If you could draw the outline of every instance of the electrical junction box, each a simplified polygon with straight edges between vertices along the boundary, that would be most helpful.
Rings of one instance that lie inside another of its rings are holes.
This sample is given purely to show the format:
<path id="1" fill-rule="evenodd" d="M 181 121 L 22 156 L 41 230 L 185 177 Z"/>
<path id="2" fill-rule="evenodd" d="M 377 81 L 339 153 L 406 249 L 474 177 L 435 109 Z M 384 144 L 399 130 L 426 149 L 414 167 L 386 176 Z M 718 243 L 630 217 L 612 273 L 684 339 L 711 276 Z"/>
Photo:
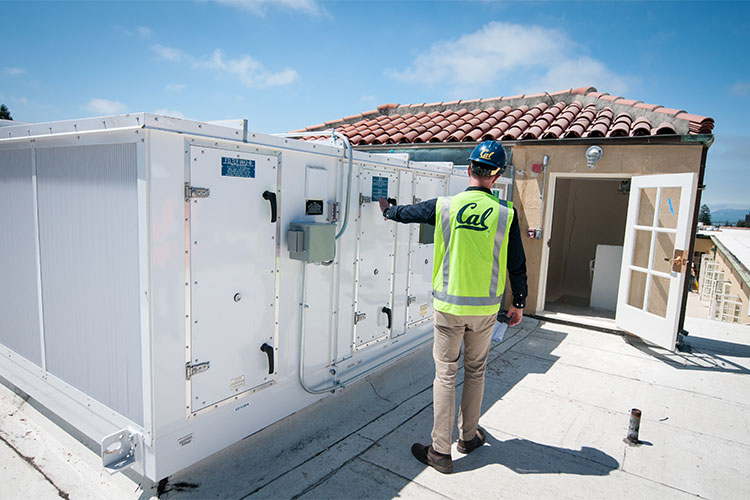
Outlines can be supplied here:
<path id="1" fill-rule="evenodd" d="M 434 244 L 434 237 L 435 225 L 431 224 L 422 223 L 419 227 L 419 237 L 418 242 L 421 244 Z"/>
<path id="2" fill-rule="evenodd" d="M 320 263 L 333 260 L 335 254 L 334 250 L 335 234 L 335 224 L 328 223 L 306 222 L 291 222 L 287 233 L 288 241 L 289 256 L 292 259 L 310 263 Z"/>

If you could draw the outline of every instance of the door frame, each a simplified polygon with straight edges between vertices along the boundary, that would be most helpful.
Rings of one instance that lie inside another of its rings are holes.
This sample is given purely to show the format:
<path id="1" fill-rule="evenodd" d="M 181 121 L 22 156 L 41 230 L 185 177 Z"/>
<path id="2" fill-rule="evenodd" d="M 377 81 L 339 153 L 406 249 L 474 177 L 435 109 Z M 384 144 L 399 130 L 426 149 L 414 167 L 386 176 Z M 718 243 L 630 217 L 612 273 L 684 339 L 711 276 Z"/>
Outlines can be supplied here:
<path id="1" fill-rule="evenodd" d="M 619 179 L 631 179 L 635 174 L 622 172 L 618 173 L 555 173 L 549 172 L 548 187 L 545 197 L 542 201 L 542 209 L 544 209 L 542 243 L 542 252 L 540 261 L 539 276 L 539 281 L 535 314 L 545 313 L 545 309 L 547 286 L 547 282 L 549 267 L 550 248 L 549 243 L 551 236 L 552 225 L 554 213 L 554 202 L 556 193 L 557 181 L 561 179 L 596 180 Z M 623 225 L 623 234 L 626 228 Z"/>

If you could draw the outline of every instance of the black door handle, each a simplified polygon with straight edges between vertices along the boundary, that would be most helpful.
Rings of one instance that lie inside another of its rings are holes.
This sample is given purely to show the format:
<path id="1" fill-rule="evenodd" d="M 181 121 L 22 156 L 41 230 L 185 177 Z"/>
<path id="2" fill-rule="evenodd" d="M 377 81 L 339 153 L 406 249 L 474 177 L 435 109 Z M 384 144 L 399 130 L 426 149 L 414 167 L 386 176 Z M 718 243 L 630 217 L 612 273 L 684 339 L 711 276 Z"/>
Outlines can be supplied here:
<path id="1" fill-rule="evenodd" d="M 277 218 L 277 202 L 276 193 L 269 191 L 264 191 L 262 195 L 264 199 L 269 201 L 271 208 L 271 218 L 270 222 L 272 223 L 276 222 Z"/>
<path id="2" fill-rule="evenodd" d="M 388 319 L 387 328 L 387 329 L 391 330 L 392 318 L 392 312 L 391 308 L 386 307 L 382 307 L 382 312 L 386 314 Z"/>
<path id="3" fill-rule="evenodd" d="M 268 358 L 269 374 L 274 374 L 274 364 L 273 347 L 266 343 L 264 343 L 259 349 L 266 354 Z"/>

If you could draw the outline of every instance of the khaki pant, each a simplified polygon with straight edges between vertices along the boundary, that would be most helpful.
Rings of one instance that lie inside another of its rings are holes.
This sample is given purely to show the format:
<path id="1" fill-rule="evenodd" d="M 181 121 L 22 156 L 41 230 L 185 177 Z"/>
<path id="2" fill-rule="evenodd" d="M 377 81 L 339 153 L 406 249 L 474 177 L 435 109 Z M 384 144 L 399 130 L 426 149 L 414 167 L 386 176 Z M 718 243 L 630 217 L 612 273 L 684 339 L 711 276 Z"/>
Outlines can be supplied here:
<path id="1" fill-rule="evenodd" d="M 475 437 L 477 429 L 483 396 L 486 364 L 490 346 L 492 333 L 497 315 L 483 316 L 460 316 L 434 311 L 434 337 L 433 354 L 435 365 L 435 376 L 433 388 L 434 421 L 432 435 L 432 448 L 439 453 L 447 454 L 451 453 L 452 434 L 455 417 L 455 381 L 462 342 L 464 346 L 464 381 L 462 398 L 458 418 L 458 425 L 461 439 L 467 441 Z"/>

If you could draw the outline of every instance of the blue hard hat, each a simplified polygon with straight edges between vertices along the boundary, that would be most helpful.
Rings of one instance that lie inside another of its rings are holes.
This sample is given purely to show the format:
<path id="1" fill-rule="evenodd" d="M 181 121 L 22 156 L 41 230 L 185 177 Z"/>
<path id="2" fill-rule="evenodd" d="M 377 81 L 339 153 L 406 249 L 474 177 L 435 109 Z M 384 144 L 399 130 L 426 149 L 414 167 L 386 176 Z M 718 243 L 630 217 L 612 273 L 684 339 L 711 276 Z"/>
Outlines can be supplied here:
<path id="1" fill-rule="evenodd" d="M 487 140 L 478 145 L 472 152 L 468 159 L 472 164 L 472 170 L 479 175 L 488 176 L 492 176 L 501 173 L 505 170 L 506 162 L 505 152 L 501 144 L 493 140 Z"/>

